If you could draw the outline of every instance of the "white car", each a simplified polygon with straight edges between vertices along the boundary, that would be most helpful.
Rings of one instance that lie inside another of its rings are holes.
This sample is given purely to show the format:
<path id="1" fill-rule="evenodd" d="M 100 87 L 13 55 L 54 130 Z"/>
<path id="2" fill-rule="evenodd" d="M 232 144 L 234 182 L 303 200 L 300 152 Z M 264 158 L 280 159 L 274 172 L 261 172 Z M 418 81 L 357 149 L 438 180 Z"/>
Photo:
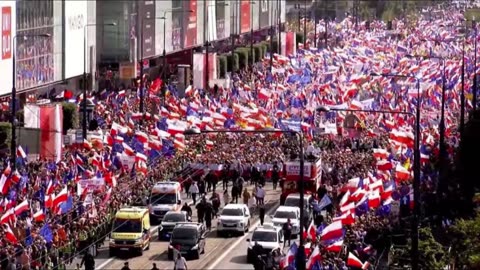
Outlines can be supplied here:
<path id="1" fill-rule="evenodd" d="M 222 235 L 229 232 L 233 232 L 240 233 L 242 236 L 246 231 L 247 233 L 250 226 L 250 217 L 251 217 L 249 209 L 245 204 L 227 204 L 222 210 L 217 222 L 217 234 Z"/>
<path id="2" fill-rule="evenodd" d="M 283 241 L 283 234 L 281 228 L 277 227 L 270 223 L 264 223 L 264 226 L 259 226 L 253 231 L 251 239 L 247 239 L 247 242 L 249 242 L 247 253 L 247 262 L 251 264 L 254 260 L 254 252 L 251 250 L 256 243 L 262 247 L 262 254 L 266 254 L 271 252 L 275 250 L 281 250 Z"/>
<path id="3" fill-rule="evenodd" d="M 299 207 L 287 206 L 281 206 L 279 207 L 278 207 L 275 213 L 271 218 L 274 225 L 275 226 L 282 228 L 283 226 L 287 221 L 289 218 L 292 225 L 292 235 L 296 235 L 300 233 L 300 209 Z"/>

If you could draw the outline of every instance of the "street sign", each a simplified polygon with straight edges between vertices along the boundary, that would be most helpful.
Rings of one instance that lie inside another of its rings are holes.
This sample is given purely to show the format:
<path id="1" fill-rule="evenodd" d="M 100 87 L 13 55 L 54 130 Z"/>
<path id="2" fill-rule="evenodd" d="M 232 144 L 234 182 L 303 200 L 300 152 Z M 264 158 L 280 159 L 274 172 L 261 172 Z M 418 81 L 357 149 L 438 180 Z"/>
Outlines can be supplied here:
<path id="1" fill-rule="evenodd" d="M 83 131 L 81 130 L 76 130 L 75 137 L 75 142 L 78 143 L 82 143 L 83 141 Z"/>

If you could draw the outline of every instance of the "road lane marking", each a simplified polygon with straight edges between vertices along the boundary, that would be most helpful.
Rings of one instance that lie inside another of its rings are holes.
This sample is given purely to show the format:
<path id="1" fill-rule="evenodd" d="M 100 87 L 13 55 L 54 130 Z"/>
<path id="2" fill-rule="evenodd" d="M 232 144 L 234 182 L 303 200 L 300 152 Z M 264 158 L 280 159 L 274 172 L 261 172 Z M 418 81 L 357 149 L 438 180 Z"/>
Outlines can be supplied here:
<path id="1" fill-rule="evenodd" d="M 224 258 L 235 248 L 250 235 L 247 232 L 246 234 L 242 236 L 236 241 L 224 252 L 209 266 L 205 268 L 211 270 L 214 269 L 220 263 L 221 263 Z M 278 204 L 277 204 L 266 212 L 265 216 L 271 215 L 270 214 L 278 208 Z M 260 220 L 257 220 L 254 225 L 249 228 L 254 229 L 260 225 Z"/>

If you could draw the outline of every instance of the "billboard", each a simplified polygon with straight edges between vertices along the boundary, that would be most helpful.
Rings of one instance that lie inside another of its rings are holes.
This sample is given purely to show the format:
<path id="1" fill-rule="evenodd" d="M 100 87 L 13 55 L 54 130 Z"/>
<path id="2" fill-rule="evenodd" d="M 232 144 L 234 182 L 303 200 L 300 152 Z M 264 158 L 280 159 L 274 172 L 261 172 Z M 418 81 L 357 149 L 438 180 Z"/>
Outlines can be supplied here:
<path id="1" fill-rule="evenodd" d="M 241 0 L 240 9 L 241 16 L 240 17 L 240 32 L 243 33 L 249 32 L 251 29 L 251 7 L 250 0 Z"/>
<path id="2" fill-rule="evenodd" d="M 216 7 L 217 7 L 215 11 L 216 13 L 216 27 L 217 39 L 223 39 L 227 37 L 225 32 L 225 11 L 228 6 L 225 6 L 226 2 L 225 0 L 216 0 Z"/>
<path id="3" fill-rule="evenodd" d="M 87 21 L 87 1 L 83 0 L 77 1 L 64 1 L 65 14 L 64 12 L 65 20 L 65 56 L 64 60 L 65 66 L 65 78 L 71 78 L 83 74 L 84 68 L 84 62 L 86 58 L 84 47 L 84 27 Z"/>
<path id="4" fill-rule="evenodd" d="M 187 1 L 184 1 L 185 5 L 184 9 L 186 13 L 181 15 L 185 18 L 186 32 L 183 49 L 184 48 L 192 47 L 196 45 L 197 45 L 197 0 L 191 0 Z M 189 10 L 192 12 L 187 12 Z"/>
<path id="5" fill-rule="evenodd" d="M 185 6 L 184 2 L 189 3 L 188 1 L 184 1 L 172 0 L 172 5 L 171 3 L 172 10 L 171 14 L 172 18 L 171 25 L 172 28 L 171 33 L 172 34 L 171 41 L 171 45 L 172 51 L 177 51 L 183 49 L 184 33 L 186 32 L 184 29 L 184 20 L 185 15 L 183 12 Z"/>
<path id="6" fill-rule="evenodd" d="M 270 6 L 269 8 L 270 2 L 269 0 L 260 0 L 259 22 L 260 29 L 264 29 L 268 27 L 269 27 L 269 14 Z"/>
<path id="7" fill-rule="evenodd" d="M 0 95 L 6 94 L 10 92 L 12 87 L 12 77 L 13 69 L 12 71 L 13 51 L 13 37 L 16 32 L 16 20 L 15 16 L 16 12 L 16 1 L 0 1 L 0 14 L 1 18 L 0 23 L 1 35 L 0 46 L 1 50 L 0 65 L 0 69 L 2 74 L 2 78 L 0 80 Z"/>
<path id="8" fill-rule="evenodd" d="M 155 56 L 155 1 L 151 0 L 147 1 L 148 0 L 143 0 L 139 2 L 139 10 L 140 18 L 142 18 L 140 29 L 141 33 L 143 36 L 143 40 L 141 40 L 141 55 L 145 58 L 151 57 Z"/>

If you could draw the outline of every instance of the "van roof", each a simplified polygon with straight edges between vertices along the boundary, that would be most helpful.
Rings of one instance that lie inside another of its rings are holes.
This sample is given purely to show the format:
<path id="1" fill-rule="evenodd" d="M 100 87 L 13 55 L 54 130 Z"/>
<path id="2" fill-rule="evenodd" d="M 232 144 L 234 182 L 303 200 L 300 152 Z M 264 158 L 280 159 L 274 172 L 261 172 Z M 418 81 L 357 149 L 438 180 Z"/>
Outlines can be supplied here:
<path id="1" fill-rule="evenodd" d="M 180 183 L 179 182 L 171 181 L 162 181 L 164 182 L 159 182 L 155 183 L 154 187 L 176 187 L 180 186 Z"/>
<path id="2" fill-rule="evenodd" d="M 167 182 L 159 182 L 154 185 L 152 189 L 152 192 L 157 193 L 171 193 L 179 189 L 180 189 L 181 186 L 179 182 L 165 181 Z"/>
<path id="3" fill-rule="evenodd" d="M 224 207 L 222 208 L 225 209 L 237 209 L 245 207 L 245 205 L 243 204 L 228 204 Z"/>
<path id="4" fill-rule="evenodd" d="M 288 197 L 285 198 L 300 198 L 300 194 L 298 193 L 292 193 L 286 196 Z M 304 198 L 308 198 L 312 196 L 311 194 L 304 194 Z"/>
<path id="5" fill-rule="evenodd" d="M 135 207 L 132 207 L 128 208 L 122 208 L 117 211 L 115 215 L 116 218 L 125 219 L 140 219 L 146 214 L 148 214 L 148 209 L 144 208 Z"/>

